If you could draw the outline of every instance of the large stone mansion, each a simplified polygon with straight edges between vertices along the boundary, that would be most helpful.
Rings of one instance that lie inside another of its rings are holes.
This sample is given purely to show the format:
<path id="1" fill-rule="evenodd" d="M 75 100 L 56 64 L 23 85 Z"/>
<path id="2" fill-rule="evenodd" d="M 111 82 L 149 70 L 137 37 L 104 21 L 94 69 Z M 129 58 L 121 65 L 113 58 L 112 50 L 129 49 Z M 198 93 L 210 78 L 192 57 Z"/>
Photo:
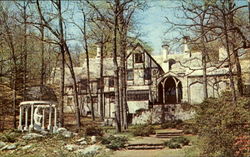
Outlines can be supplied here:
<path id="1" fill-rule="evenodd" d="M 139 43 L 128 50 L 127 54 L 126 67 L 127 71 L 126 75 L 127 81 L 127 102 L 130 116 L 133 117 L 138 110 L 146 110 L 154 108 L 160 110 L 164 109 L 168 114 L 180 119 L 187 119 L 190 117 L 190 113 L 185 114 L 181 107 L 181 104 L 189 103 L 190 104 L 197 104 L 202 102 L 204 98 L 202 81 L 203 73 L 202 69 L 201 52 L 190 52 L 186 44 L 183 45 L 183 52 L 176 54 L 169 52 L 167 45 L 162 46 L 162 55 L 154 56 L 148 53 Z M 224 48 L 219 48 L 219 59 L 215 62 L 208 63 L 207 73 L 208 83 L 208 97 L 219 97 L 223 91 L 229 89 L 228 66 L 226 60 L 227 53 Z M 103 103 L 105 111 L 105 118 L 113 118 L 115 109 L 114 106 L 114 97 L 113 62 L 112 58 L 104 58 L 103 63 L 104 90 L 103 99 Z M 90 58 L 90 72 L 92 93 L 94 100 L 95 115 L 100 116 L 100 101 L 101 97 L 100 92 L 100 47 L 97 47 L 97 54 L 95 58 Z M 75 72 L 77 77 L 81 112 L 84 116 L 91 112 L 90 101 L 87 90 L 87 79 L 86 60 L 81 67 L 75 67 Z M 244 83 L 244 90 L 245 94 L 249 94 L 250 88 L 250 66 L 249 51 L 240 58 Z M 68 69 L 66 69 L 66 81 L 65 112 L 70 112 L 74 111 L 73 91 L 72 80 Z M 54 81 L 59 82 L 60 75 L 59 68 L 55 73 Z"/>

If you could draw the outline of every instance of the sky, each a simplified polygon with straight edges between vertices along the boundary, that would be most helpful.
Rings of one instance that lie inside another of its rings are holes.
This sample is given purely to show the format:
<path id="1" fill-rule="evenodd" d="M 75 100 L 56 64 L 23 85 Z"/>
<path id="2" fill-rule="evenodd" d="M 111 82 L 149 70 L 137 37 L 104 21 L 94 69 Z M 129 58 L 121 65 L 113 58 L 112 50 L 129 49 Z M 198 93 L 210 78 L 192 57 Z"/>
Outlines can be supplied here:
<path id="1" fill-rule="evenodd" d="M 176 32 L 170 32 L 166 33 L 167 29 L 171 26 L 170 25 L 166 23 L 166 17 L 168 17 L 170 21 L 172 21 L 176 22 L 181 19 L 176 19 L 176 14 L 180 15 L 183 13 L 177 9 L 178 5 L 177 1 L 175 0 L 148 0 L 148 2 L 149 8 L 143 11 L 138 14 L 138 19 L 141 19 L 141 30 L 144 34 L 141 38 L 142 40 L 147 42 L 154 50 L 153 49 L 153 54 L 160 54 L 161 52 L 161 47 L 166 39 L 172 39 L 177 36 L 180 35 Z M 239 5 L 246 5 L 248 4 L 247 0 L 235 0 L 236 4 Z M 172 51 L 180 51 L 180 47 L 176 49 Z M 170 47 L 174 45 L 169 45 Z M 173 53 L 177 53 L 179 52 L 175 52 Z M 183 21 L 180 22 L 183 23 Z"/>
<path id="2" fill-rule="evenodd" d="M 149 3 L 149 8 L 148 8 L 144 11 L 140 12 L 138 15 L 138 19 L 141 19 L 141 31 L 143 32 L 143 36 L 141 38 L 142 40 L 147 42 L 154 50 L 153 51 L 154 54 L 158 54 L 161 53 L 161 46 L 163 45 L 164 39 L 168 37 L 167 36 L 166 31 L 169 26 L 166 22 L 165 16 L 171 18 L 173 13 L 170 11 L 174 11 L 170 8 L 174 6 L 174 2 L 168 1 L 164 1 L 156 0 L 154 1 Z"/>
<path id="3" fill-rule="evenodd" d="M 161 47 L 166 39 L 170 39 L 175 37 L 179 34 L 176 32 L 171 32 L 166 34 L 167 29 L 171 26 L 170 25 L 166 23 L 166 17 L 167 17 L 172 21 L 176 22 L 179 20 L 175 18 L 174 14 L 181 14 L 181 11 L 180 11 L 176 8 L 178 4 L 175 0 L 146 0 L 149 2 L 147 3 L 148 7 L 147 8 L 143 10 L 136 13 L 136 18 L 135 20 L 139 22 L 139 30 L 142 35 L 140 38 L 143 41 L 148 43 L 153 49 L 153 53 L 154 55 L 161 54 L 162 49 Z M 83 22 L 78 20 L 77 19 L 78 18 L 82 19 L 82 14 L 80 14 L 78 8 L 77 10 L 77 5 L 70 3 L 72 5 L 65 5 L 65 10 L 69 7 L 72 12 L 73 9 L 76 20 L 73 20 L 80 24 Z M 75 38 L 77 36 L 76 34 L 80 35 L 79 31 L 75 30 L 78 28 L 72 26 L 73 24 L 70 25 L 66 28 L 68 29 L 67 34 Z M 242 3 L 247 4 L 247 0 L 234 0 L 240 3 Z M 70 14 L 66 16 L 71 16 L 71 14 Z M 47 2 L 45 1 L 40 1 L 43 2 Z M 171 44 L 170 47 L 172 46 Z"/>
<path id="4" fill-rule="evenodd" d="M 166 36 L 166 31 L 169 26 L 166 24 L 165 19 L 166 16 L 171 19 L 173 18 L 173 8 L 176 7 L 177 2 L 176 4 L 175 0 L 148 0 L 147 5 L 149 6 L 145 9 L 140 11 L 135 12 L 135 19 L 138 24 L 139 28 L 137 31 L 139 31 L 143 35 L 139 38 L 143 41 L 148 43 L 153 49 L 153 54 L 157 55 L 161 53 L 161 47 L 163 43 L 165 38 L 169 38 L 169 35 L 174 36 L 175 34 L 176 33 L 168 34 Z M 82 16 L 78 11 L 79 10 L 75 9 L 75 19 L 78 23 L 82 23 L 82 20 L 77 19 Z M 68 34 L 72 34 L 72 36 L 75 36 L 75 32 L 77 28 L 73 27 L 73 24 L 71 28 L 69 25 L 68 29 L 71 29 Z"/>

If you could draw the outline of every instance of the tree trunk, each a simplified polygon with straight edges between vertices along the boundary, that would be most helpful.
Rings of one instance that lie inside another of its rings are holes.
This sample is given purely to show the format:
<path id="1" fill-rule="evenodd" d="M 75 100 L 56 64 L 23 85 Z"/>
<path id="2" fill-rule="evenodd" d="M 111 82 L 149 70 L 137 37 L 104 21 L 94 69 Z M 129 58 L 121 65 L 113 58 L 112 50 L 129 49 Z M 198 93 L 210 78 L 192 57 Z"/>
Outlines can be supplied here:
<path id="1" fill-rule="evenodd" d="M 60 124 L 61 126 L 59 127 L 63 127 L 64 125 L 64 89 L 65 73 L 65 53 L 63 47 L 64 46 L 60 46 L 61 52 L 61 63 L 60 72 L 61 76 L 60 81 L 60 95 L 59 110 L 59 116 Z"/>
<path id="2" fill-rule="evenodd" d="M 61 70 L 60 68 L 61 74 L 60 91 L 60 110 L 59 114 L 60 116 L 60 120 L 61 126 L 64 126 L 64 92 L 65 84 L 64 86 L 65 76 L 65 55 L 64 38 L 63 24 L 62 20 L 61 5 L 61 0 L 58 0 L 58 7 L 59 21 L 60 37 L 60 43 L 61 59 Z"/>
<path id="3" fill-rule="evenodd" d="M 226 47 L 228 58 L 229 72 L 230 86 L 232 94 L 232 100 L 235 104 L 237 100 L 236 96 L 236 92 L 235 88 L 234 79 L 232 68 L 231 55 L 230 50 L 230 46 L 228 34 L 228 26 L 226 14 L 227 13 L 223 12 L 223 21 L 224 29 L 225 41 Z"/>
<path id="4" fill-rule="evenodd" d="M 238 52 L 236 51 L 234 51 L 234 56 L 235 62 L 237 73 L 237 87 L 239 91 L 240 96 L 243 96 L 244 92 L 243 94 L 244 91 L 243 90 L 244 87 L 243 86 L 242 74 L 241 67 L 239 59 Z"/>
<path id="5" fill-rule="evenodd" d="M 204 24 L 205 16 L 206 12 L 205 11 L 202 15 L 201 20 L 200 18 L 201 22 L 201 34 L 202 38 L 201 36 L 202 47 L 203 51 L 202 49 L 202 61 L 203 77 L 203 87 L 204 99 L 207 99 L 208 98 L 207 83 L 207 59 L 206 61 L 207 55 L 204 36 L 205 36 L 204 31 Z"/>
<path id="6" fill-rule="evenodd" d="M 103 56 L 104 44 L 102 40 L 101 45 L 101 49 L 100 64 L 100 113 L 101 119 L 103 122 L 105 114 L 104 113 L 105 108 L 104 106 L 103 99 L 104 87 L 103 72 Z"/>
<path id="7" fill-rule="evenodd" d="M 81 126 L 80 115 L 79 101 L 78 96 L 77 83 L 75 74 L 74 69 L 72 58 L 70 52 L 66 43 L 66 41 L 64 42 L 64 46 L 66 53 L 67 53 L 70 65 L 69 66 L 70 71 L 73 81 L 74 98 L 75 104 L 76 123 L 79 130 Z"/>
<path id="8" fill-rule="evenodd" d="M 242 74 L 241 67 L 239 59 L 238 52 L 239 51 L 235 50 L 236 37 L 236 33 L 234 30 L 232 33 L 232 37 L 231 42 L 233 46 L 233 55 L 235 63 L 237 75 L 237 86 L 239 93 L 240 96 L 243 96 L 243 85 Z M 233 28 L 235 26 L 234 21 L 234 12 L 231 12 L 230 15 L 229 16 L 229 20 L 231 28 Z M 234 0 L 229 0 L 228 4 L 229 6 L 229 10 L 232 11 L 234 9 Z"/>
<path id="9" fill-rule="evenodd" d="M 123 27 L 120 32 L 120 44 L 121 48 L 120 53 L 121 51 L 120 58 L 120 64 L 121 68 L 120 75 L 120 90 L 121 96 L 120 101 L 121 105 L 121 113 L 122 115 L 121 122 L 122 120 L 121 124 L 124 130 L 126 130 L 128 126 L 127 121 L 127 107 L 126 90 L 126 48 L 127 44 L 126 40 L 127 30 L 124 21 L 123 16 L 121 13 L 120 18 L 121 22 L 123 26 Z"/>
<path id="10" fill-rule="evenodd" d="M 24 8 L 23 12 L 24 10 L 23 14 L 24 13 L 23 17 L 24 21 L 24 61 L 23 65 L 24 63 L 24 67 L 23 71 L 24 69 L 23 80 L 23 97 L 25 101 L 25 93 L 27 81 L 27 17 L 26 10 L 27 4 L 25 3 L 29 3 L 24 1 L 24 5 L 23 10 Z"/>
<path id="11" fill-rule="evenodd" d="M 115 112 L 116 130 L 117 132 L 121 132 L 121 125 L 120 110 L 119 88 L 119 69 L 117 61 L 117 38 L 118 20 L 118 9 L 120 2 L 119 0 L 115 0 L 115 8 L 114 12 L 115 16 L 114 19 L 113 42 L 113 55 L 114 73 L 114 83 L 115 101 Z"/>
<path id="12" fill-rule="evenodd" d="M 44 66 L 45 68 L 44 61 L 44 50 L 45 52 L 44 47 L 44 41 L 43 43 L 44 37 L 44 26 L 40 26 L 41 40 L 41 72 L 40 85 L 43 86 L 44 85 L 45 73 L 45 69 Z M 41 22 L 42 24 L 42 19 Z"/>
<path id="13" fill-rule="evenodd" d="M 88 91 L 90 99 L 91 105 L 91 114 L 93 122 L 95 120 L 94 107 L 93 99 L 92 95 L 92 91 L 90 85 L 90 77 L 89 62 L 89 54 L 88 47 L 86 27 L 86 16 L 87 15 L 83 14 L 84 18 L 84 35 L 85 49 L 86 53 L 87 67 L 87 83 Z"/>

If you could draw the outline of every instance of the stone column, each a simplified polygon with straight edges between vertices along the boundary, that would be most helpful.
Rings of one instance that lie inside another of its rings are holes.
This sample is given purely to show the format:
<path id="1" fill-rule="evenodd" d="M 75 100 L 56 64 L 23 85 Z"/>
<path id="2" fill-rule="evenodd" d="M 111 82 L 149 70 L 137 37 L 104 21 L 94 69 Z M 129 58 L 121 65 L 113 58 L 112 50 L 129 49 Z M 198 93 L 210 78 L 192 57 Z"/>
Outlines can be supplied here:
<path id="1" fill-rule="evenodd" d="M 20 106 L 19 120 L 19 123 L 18 130 L 22 131 L 22 118 L 23 112 L 23 108 L 24 107 Z"/>
<path id="2" fill-rule="evenodd" d="M 55 106 L 54 108 L 54 113 L 55 111 L 54 116 L 54 123 L 53 132 L 55 133 L 57 129 L 57 110 Z"/>
<path id="3" fill-rule="evenodd" d="M 43 132 L 45 129 L 45 108 L 43 108 L 43 114 L 42 123 L 42 127 L 41 128 Z"/>
<path id="4" fill-rule="evenodd" d="M 166 97 L 165 88 L 164 84 L 166 83 L 160 83 L 162 84 L 163 92 L 163 104 L 167 103 L 166 102 Z M 165 81 L 164 80 L 164 82 L 165 82 Z"/>
<path id="5" fill-rule="evenodd" d="M 48 130 L 50 130 L 51 132 L 52 127 L 51 122 L 52 124 L 52 118 L 51 120 L 52 116 L 52 109 L 50 104 L 49 111 L 49 119 Z"/>
<path id="6" fill-rule="evenodd" d="M 29 106 L 25 106 L 25 125 L 24 130 L 27 131 L 28 129 L 28 112 Z"/>
<path id="7" fill-rule="evenodd" d="M 31 104 L 31 119 L 30 123 L 29 130 L 32 131 L 34 127 L 34 122 L 33 124 L 34 118 L 34 104 Z"/>
<path id="8" fill-rule="evenodd" d="M 179 81 L 177 81 L 176 86 L 176 103 L 179 103 L 179 99 L 178 101 L 179 96 L 178 93 L 179 95 L 178 87 Z"/>

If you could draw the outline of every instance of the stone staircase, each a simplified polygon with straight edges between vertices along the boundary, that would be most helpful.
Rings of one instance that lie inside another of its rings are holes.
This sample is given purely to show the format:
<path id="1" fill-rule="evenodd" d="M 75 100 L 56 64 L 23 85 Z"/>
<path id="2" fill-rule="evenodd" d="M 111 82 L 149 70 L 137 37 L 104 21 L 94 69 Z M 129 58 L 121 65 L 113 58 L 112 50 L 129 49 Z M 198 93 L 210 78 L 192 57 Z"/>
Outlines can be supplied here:
<path id="1" fill-rule="evenodd" d="M 162 143 L 155 144 L 143 143 L 139 143 L 135 144 L 129 144 L 125 147 L 129 150 L 147 150 L 158 149 L 162 149 L 164 148 L 164 144 Z"/>
<path id="2" fill-rule="evenodd" d="M 176 132 L 178 131 L 175 131 L 171 132 L 160 132 L 156 133 L 156 137 L 159 138 L 169 138 L 181 136 L 183 135 L 183 131 L 180 131 Z"/>

